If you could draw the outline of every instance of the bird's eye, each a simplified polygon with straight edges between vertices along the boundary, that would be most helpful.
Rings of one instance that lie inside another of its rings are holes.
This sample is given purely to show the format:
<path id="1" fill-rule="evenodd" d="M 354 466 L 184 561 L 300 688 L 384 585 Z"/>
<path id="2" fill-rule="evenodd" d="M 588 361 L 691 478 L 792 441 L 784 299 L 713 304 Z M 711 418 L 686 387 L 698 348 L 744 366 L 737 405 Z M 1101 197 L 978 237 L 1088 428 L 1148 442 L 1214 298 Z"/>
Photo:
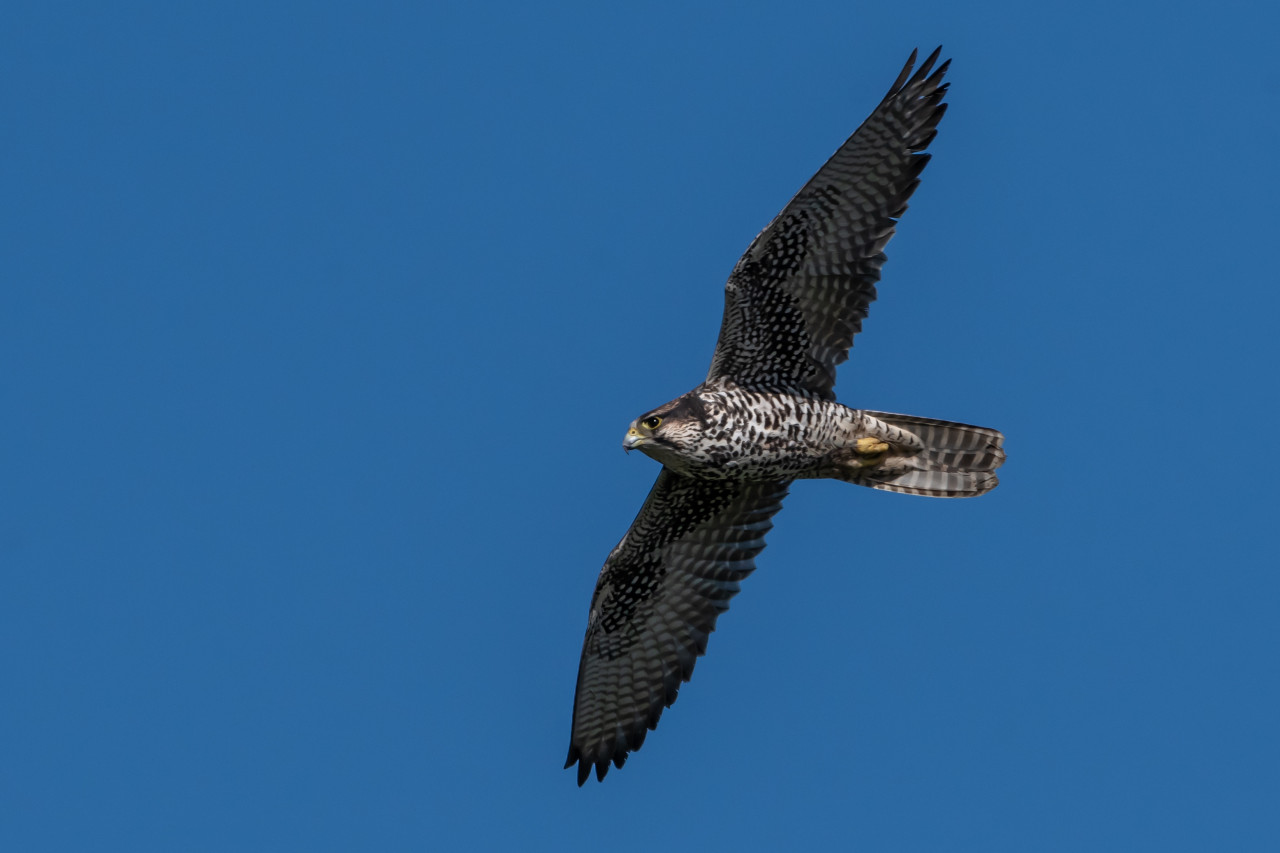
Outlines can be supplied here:
<path id="1" fill-rule="evenodd" d="M 659 427 L 662 422 L 661 418 L 656 416 L 652 416 L 642 421 L 642 425 L 648 429 L 653 430 Z"/>

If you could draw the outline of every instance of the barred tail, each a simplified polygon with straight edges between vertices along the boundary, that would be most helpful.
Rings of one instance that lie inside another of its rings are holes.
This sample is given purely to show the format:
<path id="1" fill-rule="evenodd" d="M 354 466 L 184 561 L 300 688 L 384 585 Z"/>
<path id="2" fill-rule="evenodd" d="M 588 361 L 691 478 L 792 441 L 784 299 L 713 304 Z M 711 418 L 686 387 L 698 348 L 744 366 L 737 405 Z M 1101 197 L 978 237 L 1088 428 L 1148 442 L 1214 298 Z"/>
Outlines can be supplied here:
<path id="1" fill-rule="evenodd" d="M 935 497 L 969 497 L 983 494 L 995 488 L 999 481 L 994 471 L 1004 462 L 1003 435 L 997 430 L 952 422 L 897 414 L 867 411 L 863 413 L 872 436 L 889 445 L 882 453 L 856 455 L 836 473 L 840 479 L 883 490 Z M 878 450 L 884 445 L 867 445 L 866 450 Z"/>

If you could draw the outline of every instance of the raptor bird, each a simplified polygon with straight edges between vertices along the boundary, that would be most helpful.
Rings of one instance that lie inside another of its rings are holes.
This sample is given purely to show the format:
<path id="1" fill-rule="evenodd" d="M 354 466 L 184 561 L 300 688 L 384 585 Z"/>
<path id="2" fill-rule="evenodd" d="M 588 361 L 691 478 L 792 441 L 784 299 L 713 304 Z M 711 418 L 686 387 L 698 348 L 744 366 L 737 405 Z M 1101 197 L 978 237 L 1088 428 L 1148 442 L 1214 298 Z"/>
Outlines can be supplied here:
<path id="1" fill-rule="evenodd" d="M 566 769 L 576 763 L 579 786 L 594 767 L 598 780 L 640 746 L 704 652 L 715 623 L 749 573 L 793 479 L 833 478 L 882 490 L 938 497 L 966 497 L 984 494 L 998 485 L 995 471 L 1005 459 L 1000 431 L 941 420 L 847 408 L 834 400 L 835 367 L 844 360 L 875 295 L 886 247 L 929 158 L 925 151 L 945 110 L 947 61 L 935 68 L 939 47 L 912 73 L 918 55 L 914 51 L 886 96 L 866 120 L 751 244 L 728 277 L 722 326 L 707 379 L 691 391 L 634 419 L 622 443 L 664 464 L 634 523 L 605 561 L 592 597 L 578 675 Z"/>

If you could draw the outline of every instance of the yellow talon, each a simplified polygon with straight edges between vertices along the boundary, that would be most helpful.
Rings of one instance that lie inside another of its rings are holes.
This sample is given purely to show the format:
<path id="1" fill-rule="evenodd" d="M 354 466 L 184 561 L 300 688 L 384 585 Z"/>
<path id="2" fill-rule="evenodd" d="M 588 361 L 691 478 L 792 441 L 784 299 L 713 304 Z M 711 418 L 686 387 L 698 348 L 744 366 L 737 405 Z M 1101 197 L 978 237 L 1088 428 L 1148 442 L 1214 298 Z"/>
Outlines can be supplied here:
<path id="1" fill-rule="evenodd" d="M 873 437 L 864 437 L 856 440 L 853 446 L 853 455 L 848 464 L 855 469 L 868 469 L 879 465 L 883 460 L 886 453 L 890 448 L 889 444 Z"/>
<path id="2" fill-rule="evenodd" d="M 885 453 L 889 448 L 889 444 L 872 437 L 864 437 L 859 439 L 855 443 L 855 450 L 859 455 L 870 456 Z"/>

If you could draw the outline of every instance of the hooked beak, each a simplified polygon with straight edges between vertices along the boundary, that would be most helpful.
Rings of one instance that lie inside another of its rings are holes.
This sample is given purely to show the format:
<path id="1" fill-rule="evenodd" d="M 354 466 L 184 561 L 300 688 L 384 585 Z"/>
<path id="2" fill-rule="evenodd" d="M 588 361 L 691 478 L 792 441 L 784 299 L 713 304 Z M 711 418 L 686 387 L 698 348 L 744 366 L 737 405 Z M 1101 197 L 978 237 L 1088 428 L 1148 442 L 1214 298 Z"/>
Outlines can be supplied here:
<path id="1" fill-rule="evenodd" d="M 625 451 L 629 452 L 647 441 L 647 440 L 635 427 L 631 427 L 628 431 L 623 442 L 623 447 Z"/>

